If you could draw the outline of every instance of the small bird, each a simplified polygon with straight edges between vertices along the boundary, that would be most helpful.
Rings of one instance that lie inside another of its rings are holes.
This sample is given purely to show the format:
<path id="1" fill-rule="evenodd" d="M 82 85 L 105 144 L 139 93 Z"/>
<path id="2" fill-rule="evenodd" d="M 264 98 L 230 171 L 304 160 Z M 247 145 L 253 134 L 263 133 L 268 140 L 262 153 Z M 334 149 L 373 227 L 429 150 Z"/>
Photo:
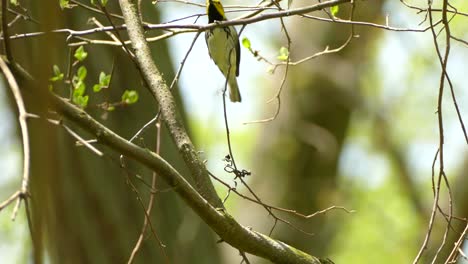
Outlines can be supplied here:
<path id="1" fill-rule="evenodd" d="M 205 34 L 205 38 L 210 56 L 223 74 L 228 79 L 230 100 L 233 102 L 241 102 L 241 97 L 236 77 L 239 76 L 240 52 L 240 47 L 237 30 L 232 26 L 227 27 L 219 27 L 208 30 Z M 223 7 L 220 0 L 206 0 L 206 10 L 208 17 L 208 22 L 211 23 L 227 20 Z"/>

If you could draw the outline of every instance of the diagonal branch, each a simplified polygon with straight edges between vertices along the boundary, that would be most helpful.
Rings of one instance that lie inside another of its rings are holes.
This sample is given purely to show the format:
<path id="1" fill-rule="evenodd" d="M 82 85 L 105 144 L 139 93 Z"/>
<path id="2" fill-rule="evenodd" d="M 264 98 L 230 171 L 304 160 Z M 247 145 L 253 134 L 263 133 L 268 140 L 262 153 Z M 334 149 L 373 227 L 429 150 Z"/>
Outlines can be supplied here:
<path id="1" fill-rule="evenodd" d="M 189 169 L 195 182 L 195 187 L 200 194 L 213 206 L 217 208 L 224 208 L 224 207 L 216 192 L 208 174 L 204 164 L 198 155 L 186 131 L 176 105 L 174 98 L 161 74 L 151 58 L 152 56 L 147 42 L 144 36 L 143 27 L 137 12 L 136 6 L 128 1 L 122 0 L 120 3 L 128 30 L 128 34 L 131 39 L 137 65 L 144 80 L 151 93 L 155 97 L 159 104 L 163 120 L 186 165 Z"/>
<path id="2" fill-rule="evenodd" d="M 275 240 L 265 235 L 252 230 L 237 223 L 224 209 L 216 208 L 206 200 L 166 161 L 156 154 L 146 149 L 144 149 L 124 139 L 95 120 L 84 111 L 66 101 L 66 100 L 56 96 L 52 96 L 51 100 L 55 106 L 57 112 L 78 125 L 82 128 L 95 136 L 99 142 L 124 155 L 135 160 L 151 169 L 165 180 L 189 207 L 196 213 L 220 236 L 222 240 L 228 243 L 241 251 L 262 257 L 270 260 L 275 263 L 312 263 L 317 264 L 330 262 L 311 256 L 280 241 Z"/>
<path id="3" fill-rule="evenodd" d="M 170 36 L 177 34 L 190 32 L 205 31 L 217 27 L 225 27 L 239 25 L 245 25 L 273 19 L 305 14 L 325 9 L 326 8 L 352 2 L 352 0 L 330 0 L 328 1 L 319 3 L 304 7 L 294 9 L 290 9 L 276 12 L 258 15 L 251 17 L 249 16 L 258 13 L 257 11 L 252 14 L 235 19 L 205 25 L 191 24 L 174 24 L 170 23 L 156 24 L 144 24 L 143 27 L 147 30 L 153 30 L 158 29 L 171 31 L 167 34 Z M 130 27 L 125 23 L 124 25 L 100 27 L 82 30 L 73 30 L 66 28 L 52 30 L 51 33 L 64 34 L 68 34 L 68 40 L 73 37 L 82 36 L 109 31 L 120 30 L 129 30 Z M 31 33 L 16 34 L 8 38 L 12 39 L 36 37 L 46 35 L 46 32 L 33 32 Z M 405 31 L 419 31 L 416 29 L 414 30 L 402 30 Z M 123 13 L 127 12 L 129 10 L 124 10 Z M 346 22 L 350 23 L 353 21 L 348 21 Z"/>
<path id="4" fill-rule="evenodd" d="M 14 220 L 15 218 L 22 200 L 25 199 L 28 193 L 28 189 L 30 172 L 30 144 L 28 131 L 27 120 L 28 114 L 21 94 L 20 89 L 12 72 L 9 68 L 4 60 L 0 56 L 0 68 L 11 89 L 18 108 L 19 121 L 22 138 L 23 148 L 23 172 L 21 188 L 18 194 L 18 198 L 13 212 L 12 219 Z"/>

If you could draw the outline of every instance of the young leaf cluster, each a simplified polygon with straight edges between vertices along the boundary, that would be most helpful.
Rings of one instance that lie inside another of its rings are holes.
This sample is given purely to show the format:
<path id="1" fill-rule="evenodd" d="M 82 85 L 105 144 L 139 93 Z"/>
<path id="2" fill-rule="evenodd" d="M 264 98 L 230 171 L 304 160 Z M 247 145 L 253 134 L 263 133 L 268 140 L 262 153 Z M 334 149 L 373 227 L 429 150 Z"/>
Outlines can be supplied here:
<path id="1" fill-rule="evenodd" d="M 89 95 L 86 94 L 86 80 L 88 73 L 86 66 L 82 65 L 73 73 L 71 80 L 67 80 L 71 87 L 71 93 L 70 97 L 72 102 L 84 110 L 88 105 L 89 99 Z M 114 111 L 116 106 L 124 106 L 133 104 L 138 101 L 139 96 L 136 90 L 125 90 L 121 97 L 121 100 L 113 103 L 105 102 L 98 105 L 101 109 L 108 111 Z M 93 92 L 98 93 L 104 89 L 108 89 L 112 79 L 112 74 L 107 74 L 103 71 L 101 71 L 98 79 L 98 83 L 93 85 Z M 76 59 L 73 64 L 72 69 L 73 69 L 75 65 L 82 64 L 88 56 L 88 53 L 83 46 L 78 47 L 72 56 Z M 55 65 L 53 67 L 53 74 L 49 81 L 53 82 L 64 81 L 65 74 L 61 72 L 59 66 Z"/>

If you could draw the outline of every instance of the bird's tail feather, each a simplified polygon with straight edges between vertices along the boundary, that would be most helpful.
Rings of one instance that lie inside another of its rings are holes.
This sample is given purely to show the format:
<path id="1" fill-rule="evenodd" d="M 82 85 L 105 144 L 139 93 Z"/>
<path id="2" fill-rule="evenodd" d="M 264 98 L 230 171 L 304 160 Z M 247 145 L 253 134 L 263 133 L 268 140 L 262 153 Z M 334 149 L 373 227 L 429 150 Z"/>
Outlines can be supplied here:
<path id="1" fill-rule="evenodd" d="M 240 92 L 237 81 L 236 77 L 235 76 L 229 78 L 229 90 L 230 100 L 233 102 L 241 102 L 241 97 Z"/>

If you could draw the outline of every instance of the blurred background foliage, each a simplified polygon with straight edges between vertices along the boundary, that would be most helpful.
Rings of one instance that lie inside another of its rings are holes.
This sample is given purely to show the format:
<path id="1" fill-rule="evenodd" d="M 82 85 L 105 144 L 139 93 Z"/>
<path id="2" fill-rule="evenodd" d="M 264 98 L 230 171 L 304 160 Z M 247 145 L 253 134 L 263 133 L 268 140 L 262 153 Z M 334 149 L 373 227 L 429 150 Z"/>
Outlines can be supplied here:
<path id="1" fill-rule="evenodd" d="M 273 122 L 245 125 L 246 122 L 270 117 L 276 110 L 275 102 L 266 103 L 277 93 L 285 68 L 280 67 L 271 75 L 269 65 L 258 60 L 243 47 L 239 82 L 244 101 L 240 104 L 228 104 L 228 111 L 235 158 L 239 166 L 252 172 L 245 180 L 264 202 L 308 214 L 337 204 L 356 211 L 352 214 L 337 210 L 306 220 L 283 213 L 278 214 L 313 235 L 309 236 L 281 223 L 274 229 L 273 236 L 314 255 L 331 258 L 336 263 L 408 263 L 414 258 L 424 238 L 432 204 L 431 167 L 438 143 L 436 107 L 440 70 L 430 32 L 422 33 L 393 32 L 369 27 L 355 27 L 356 38 L 341 52 L 323 56 L 290 68 L 281 97 L 282 101 L 280 114 Z M 73 139 L 61 129 L 37 120 L 31 120 L 33 170 L 31 188 L 35 228 L 40 239 L 35 245 L 50 263 L 125 263 L 138 237 L 143 220 L 142 208 L 130 186 L 128 175 L 119 168 L 118 155 L 105 149 L 106 158 L 98 158 L 84 148 L 76 147 Z M 84 63 L 88 69 L 90 103 L 89 112 L 122 136 L 129 138 L 156 113 L 154 102 L 141 83 L 131 61 L 119 48 L 86 45 L 89 57 Z M 201 35 L 187 61 L 178 86 L 175 90 L 197 147 L 206 159 L 209 170 L 232 185 L 232 175 L 225 173 L 223 158 L 227 153 L 221 96 L 223 79 L 207 55 L 205 44 Z M 218 238 L 173 192 L 158 192 L 152 218 L 156 231 L 165 244 L 170 263 L 239 263 L 238 251 L 225 244 L 216 242 Z M 467 148 L 447 89 L 444 103 L 446 143 L 446 171 L 451 183 L 455 204 L 455 216 L 468 217 Z M 327 23 L 304 18 L 287 18 L 285 23 L 292 40 L 290 52 L 291 60 L 295 61 L 323 50 L 327 46 L 334 48 L 344 44 L 351 29 L 349 25 Z M 2 107 L 0 111 L 4 125 L 0 127 L 1 155 L 0 200 L 8 197 L 20 184 L 21 146 L 17 132 L 14 105 L 6 89 L 1 89 Z M 68 54 L 64 35 L 15 42 L 14 56 L 24 67 L 41 76 L 44 90 L 54 63 L 66 69 Z M 61 11 L 57 1 L 23 3 L 35 18 L 45 22 L 41 26 L 23 22 L 14 25 L 12 32 L 33 32 L 45 25 L 51 28 L 87 28 L 88 17 L 94 16 L 104 23 L 106 18 L 78 8 Z M 33 255 L 23 211 L 13 223 L 9 218 L 12 207 L 0 214 L 0 258 L 6 263 L 29 263 Z M 405 7 L 398 1 L 358 1 L 354 19 L 384 24 L 387 14 L 391 26 L 415 28 L 424 17 Z M 254 49 L 271 61 L 277 61 L 278 52 L 287 42 L 279 22 L 275 20 L 247 26 L 240 36 L 249 38 Z M 155 60 L 169 83 L 193 38 L 194 34 L 185 34 L 152 45 Z M 231 194 L 226 204 L 229 211 L 240 223 L 266 234 L 275 223 L 262 207 Z M 466 45 L 453 41 L 449 68 L 463 117 L 468 116 L 466 66 L 468 55 Z M 169 1 L 155 5 L 143 0 L 143 17 L 147 22 L 169 21 L 183 16 L 204 13 L 204 8 Z M 141 96 L 137 104 L 108 113 L 95 106 L 98 102 L 118 100 L 125 89 L 137 89 Z M 135 263 L 160 263 L 165 259 L 155 240 L 148 234 Z M 114 62 L 115 70 L 111 90 L 94 95 L 90 88 L 101 70 L 109 72 Z M 168 136 L 163 132 L 161 154 L 186 176 L 186 170 Z M 446 221 L 439 216 L 426 258 L 432 257 L 442 238 Z M 466 18 L 459 16 L 451 21 L 452 34 L 463 39 L 468 39 Z M 25 91 L 29 112 L 42 111 L 34 92 Z M 156 129 L 151 127 L 139 143 L 154 150 Z M 152 173 L 128 161 L 129 170 L 142 176 L 149 182 Z M 148 188 L 129 176 L 145 202 L 148 197 Z M 468 2 L 459 0 L 450 2 L 461 11 L 468 11 Z M 337 16 L 347 18 L 348 8 L 342 7 Z M 222 185 L 214 183 L 223 198 L 227 191 Z M 118 12 L 117 3 L 109 3 L 109 10 Z M 459 233 L 463 225 L 455 221 L 454 230 Z M 442 207 L 447 210 L 447 197 L 443 194 Z M 446 245 L 452 245 L 457 236 L 451 235 Z M 56 86 L 55 91 L 66 92 L 66 86 Z M 253 263 L 266 263 L 261 259 L 249 257 Z M 427 1 L 413 1 L 414 5 L 425 6 Z M 165 184 L 159 180 L 158 187 L 164 191 Z M 45 52 L 38 47 L 56 47 Z M 224 4 L 253 4 L 230 1 Z M 245 187 L 239 185 L 238 190 L 247 194 Z M 302 6 L 303 2 L 295 1 L 293 7 Z M 442 259 L 452 247 L 446 246 Z M 231 19 L 239 14 L 227 12 Z M 161 33 L 151 30 L 150 37 Z M 193 19 L 180 22 L 193 23 Z"/>

